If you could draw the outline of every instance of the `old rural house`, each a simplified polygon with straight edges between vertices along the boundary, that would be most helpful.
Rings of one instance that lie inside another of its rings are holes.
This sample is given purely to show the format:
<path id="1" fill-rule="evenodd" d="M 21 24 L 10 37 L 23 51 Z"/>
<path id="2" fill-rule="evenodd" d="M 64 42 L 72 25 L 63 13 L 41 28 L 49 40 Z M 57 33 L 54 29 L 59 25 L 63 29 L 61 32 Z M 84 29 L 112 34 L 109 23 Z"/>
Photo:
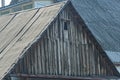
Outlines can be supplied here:
<path id="1" fill-rule="evenodd" d="M 48 6 L 37 9 L 34 9 L 22 12 L 13 13 L 6 15 L 1 16 L 0 19 L 0 79 L 3 80 L 54 80 L 65 80 L 74 79 L 72 80 L 79 79 L 92 79 L 90 80 L 97 79 L 119 79 L 120 75 L 118 71 L 115 67 L 111 60 L 110 56 L 108 56 L 109 53 L 113 54 L 111 50 L 115 51 L 116 48 L 109 48 L 107 49 L 100 44 L 97 37 L 92 30 L 97 28 L 95 28 L 91 29 L 89 25 L 92 23 L 92 18 L 91 21 L 88 26 L 87 20 L 89 23 L 89 20 L 85 14 L 78 13 L 76 12 L 80 10 L 83 8 L 78 9 L 78 5 L 75 5 L 75 1 L 69 2 L 71 1 L 63 1 L 65 2 L 61 2 Z M 77 6 L 75 8 L 72 6 Z M 86 7 L 82 7 L 86 9 L 87 11 Z"/>

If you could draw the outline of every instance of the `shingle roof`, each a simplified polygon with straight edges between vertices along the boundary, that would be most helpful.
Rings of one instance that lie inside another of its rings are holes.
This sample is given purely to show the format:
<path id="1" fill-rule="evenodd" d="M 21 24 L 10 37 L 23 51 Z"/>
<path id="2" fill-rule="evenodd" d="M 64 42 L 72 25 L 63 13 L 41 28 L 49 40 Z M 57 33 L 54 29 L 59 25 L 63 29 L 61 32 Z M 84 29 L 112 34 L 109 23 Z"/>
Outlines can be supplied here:
<path id="1" fill-rule="evenodd" d="M 32 43 L 36 41 L 38 37 L 40 37 L 41 34 L 54 19 L 58 14 L 59 12 L 65 4 L 65 2 L 61 2 L 61 3 L 56 4 L 46 7 L 40 9 L 36 9 L 22 12 L 15 13 L 10 15 L 5 15 L 0 17 L 0 80 L 4 77 L 19 59 L 27 48 L 31 46 Z"/>
<path id="2" fill-rule="evenodd" d="M 104 50 L 116 52 L 120 52 L 120 0 L 71 0 L 74 6 L 84 21 L 87 26 L 95 37 Z"/>

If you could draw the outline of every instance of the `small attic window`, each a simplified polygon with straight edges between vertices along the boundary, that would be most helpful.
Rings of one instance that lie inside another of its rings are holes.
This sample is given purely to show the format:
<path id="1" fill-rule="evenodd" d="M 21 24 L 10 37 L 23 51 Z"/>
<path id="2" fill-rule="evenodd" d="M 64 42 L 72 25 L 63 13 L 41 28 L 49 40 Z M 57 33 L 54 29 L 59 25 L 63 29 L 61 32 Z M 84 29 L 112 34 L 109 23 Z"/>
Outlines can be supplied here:
<path id="1" fill-rule="evenodd" d="M 64 38 L 66 42 L 68 39 L 68 31 L 70 27 L 70 21 L 64 21 L 63 25 L 64 33 Z"/>
<path id="2" fill-rule="evenodd" d="M 68 24 L 65 20 L 64 25 L 64 30 L 68 30 Z"/>

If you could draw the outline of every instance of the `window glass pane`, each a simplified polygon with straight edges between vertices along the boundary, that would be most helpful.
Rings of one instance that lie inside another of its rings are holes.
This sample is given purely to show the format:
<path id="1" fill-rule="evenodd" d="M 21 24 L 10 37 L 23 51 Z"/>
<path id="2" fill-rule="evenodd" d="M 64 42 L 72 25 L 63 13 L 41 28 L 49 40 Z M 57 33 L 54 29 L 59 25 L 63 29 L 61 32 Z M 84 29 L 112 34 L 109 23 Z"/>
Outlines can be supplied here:
<path id="1" fill-rule="evenodd" d="M 11 12 L 9 11 L 5 11 L 1 12 L 1 15 L 7 14 Z"/>
<path id="2" fill-rule="evenodd" d="M 48 1 L 42 0 L 40 1 L 35 1 L 35 8 L 38 8 L 42 7 L 47 6 L 53 3 L 52 1 Z"/>
<path id="3" fill-rule="evenodd" d="M 24 10 L 29 9 L 33 8 L 32 7 L 32 4 L 28 4 L 30 5 L 23 6 L 23 8 Z"/>
<path id="4" fill-rule="evenodd" d="M 64 22 L 64 30 L 68 30 L 68 26 L 67 22 Z"/>
<path id="5" fill-rule="evenodd" d="M 15 7 L 14 9 L 13 7 L 13 12 L 21 11 L 23 9 L 20 7 Z"/>

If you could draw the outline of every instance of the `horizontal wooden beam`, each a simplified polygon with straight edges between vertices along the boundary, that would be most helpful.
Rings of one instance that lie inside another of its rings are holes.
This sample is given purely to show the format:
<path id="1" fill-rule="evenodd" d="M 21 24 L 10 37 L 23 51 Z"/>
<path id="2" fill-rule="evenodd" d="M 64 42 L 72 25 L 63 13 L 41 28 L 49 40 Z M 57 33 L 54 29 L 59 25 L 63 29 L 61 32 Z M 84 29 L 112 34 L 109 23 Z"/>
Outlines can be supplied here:
<path id="1" fill-rule="evenodd" d="M 59 79 L 72 80 L 101 80 L 101 78 L 87 77 L 72 77 L 74 76 L 70 77 L 72 76 L 68 76 L 54 75 L 35 75 L 21 74 L 10 74 L 10 77 L 16 77 L 29 78 L 42 78 L 55 79 Z"/>

